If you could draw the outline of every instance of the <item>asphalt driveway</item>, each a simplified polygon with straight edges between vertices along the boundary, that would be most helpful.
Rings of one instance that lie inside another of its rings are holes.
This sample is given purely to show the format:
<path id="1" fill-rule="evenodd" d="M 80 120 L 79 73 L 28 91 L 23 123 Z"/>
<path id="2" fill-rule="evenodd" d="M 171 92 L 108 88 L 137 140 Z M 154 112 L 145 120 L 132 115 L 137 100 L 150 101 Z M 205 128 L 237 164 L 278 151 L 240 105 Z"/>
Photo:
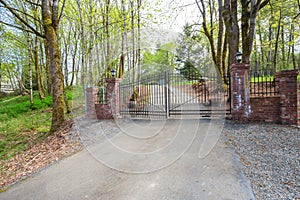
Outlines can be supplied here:
<path id="1" fill-rule="evenodd" d="M 11 187 L 5 192 L 0 194 L 0 199 L 52 199 L 76 199 L 127 200 L 141 199 L 145 200 L 176 199 L 219 199 L 230 199 L 249 200 L 254 198 L 249 182 L 242 172 L 238 157 L 225 138 L 220 134 L 223 126 L 222 121 L 209 119 L 205 120 L 188 119 L 190 120 L 159 120 L 147 121 L 137 120 L 121 125 L 117 123 L 118 131 L 111 137 L 97 137 L 93 143 L 86 144 L 86 149 L 43 170 L 39 173 Z M 103 134 L 104 129 L 96 129 L 99 135 Z"/>

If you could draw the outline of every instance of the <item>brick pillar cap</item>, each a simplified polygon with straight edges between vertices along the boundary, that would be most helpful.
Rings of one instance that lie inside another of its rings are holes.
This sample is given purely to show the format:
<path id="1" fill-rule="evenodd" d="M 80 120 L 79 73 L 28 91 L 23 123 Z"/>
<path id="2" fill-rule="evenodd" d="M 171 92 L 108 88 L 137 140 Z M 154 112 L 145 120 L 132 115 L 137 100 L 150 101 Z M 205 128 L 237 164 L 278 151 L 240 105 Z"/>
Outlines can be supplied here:
<path id="1" fill-rule="evenodd" d="M 120 83 L 122 79 L 120 78 L 109 78 L 105 79 L 107 83 Z"/>
<path id="2" fill-rule="evenodd" d="M 276 76 L 297 76 L 298 74 L 298 70 L 285 70 L 283 71 L 278 72 L 277 71 Z"/>
<path id="3" fill-rule="evenodd" d="M 98 87 L 87 87 L 86 90 L 89 91 L 93 91 L 98 90 Z"/>
<path id="4" fill-rule="evenodd" d="M 231 65 L 230 70 L 238 70 L 236 69 L 242 70 L 240 69 L 249 70 L 250 68 L 250 64 L 242 63 L 235 63 Z"/>

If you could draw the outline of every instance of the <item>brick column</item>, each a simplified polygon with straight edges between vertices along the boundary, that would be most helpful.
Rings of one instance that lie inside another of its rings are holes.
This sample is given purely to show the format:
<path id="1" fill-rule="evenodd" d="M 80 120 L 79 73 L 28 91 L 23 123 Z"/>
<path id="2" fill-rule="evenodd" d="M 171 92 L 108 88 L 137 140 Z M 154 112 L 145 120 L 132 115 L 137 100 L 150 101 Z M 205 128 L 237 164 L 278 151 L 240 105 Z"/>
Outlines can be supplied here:
<path id="1" fill-rule="evenodd" d="M 85 113 L 87 118 L 92 119 L 97 119 L 96 112 L 95 104 L 96 104 L 98 100 L 97 98 L 98 88 L 94 87 L 88 87 L 90 88 L 86 88 L 86 113 Z"/>
<path id="2" fill-rule="evenodd" d="M 297 96 L 298 102 L 297 106 L 298 114 L 298 124 L 296 125 L 300 126 L 300 83 L 298 83 L 298 87 Z"/>
<path id="3" fill-rule="evenodd" d="M 298 123 L 298 103 L 299 103 L 297 98 L 297 79 L 298 71 L 296 70 L 290 70 L 288 71 L 283 71 L 276 73 L 276 76 L 275 76 L 280 96 L 280 105 L 281 107 L 279 120 L 281 124 L 286 124 L 297 125 Z"/>
<path id="4" fill-rule="evenodd" d="M 107 94 L 108 106 L 111 111 L 112 118 L 114 118 L 118 116 L 120 112 L 119 107 L 119 85 L 121 81 L 121 79 L 117 78 L 108 78 L 110 79 L 106 79 L 107 85 Z"/>
<path id="5" fill-rule="evenodd" d="M 251 112 L 250 99 L 250 65 L 248 64 L 241 63 L 237 63 L 232 65 L 230 69 L 231 81 L 231 111 L 233 120 L 242 122 L 247 121 L 250 116 Z"/>

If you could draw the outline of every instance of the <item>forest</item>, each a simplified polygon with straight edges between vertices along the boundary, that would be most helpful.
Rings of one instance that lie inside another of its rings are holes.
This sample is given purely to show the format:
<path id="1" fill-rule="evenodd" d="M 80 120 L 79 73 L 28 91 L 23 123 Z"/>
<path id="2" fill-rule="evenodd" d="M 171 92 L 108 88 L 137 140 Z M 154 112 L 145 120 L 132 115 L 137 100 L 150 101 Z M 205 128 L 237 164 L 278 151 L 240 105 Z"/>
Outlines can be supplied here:
<path id="1" fill-rule="evenodd" d="M 34 91 L 38 94 L 39 99 L 43 101 L 49 94 L 52 98 L 52 113 L 51 132 L 56 131 L 66 119 L 65 114 L 71 110 L 65 90 L 81 85 L 94 86 L 103 84 L 105 78 L 111 77 L 111 70 L 115 69 L 119 78 L 126 74 L 132 82 L 141 80 L 142 74 L 177 68 L 179 59 L 191 62 L 196 69 L 203 73 L 215 69 L 223 78 L 224 82 L 228 84 L 227 78 L 229 66 L 235 62 L 235 54 L 239 51 L 243 51 L 243 62 L 250 63 L 252 70 L 262 70 L 267 69 L 274 72 L 287 69 L 299 69 L 300 63 L 300 29 L 299 25 L 300 13 L 300 0 L 196 0 L 177 7 L 180 1 L 176 0 L 36 0 L 0 0 L 0 89 L 8 84 L 16 95 L 30 95 L 30 105 L 34 105 Z M 182 7 L 195 7 L 196 20 L 187 22 L 176 35 L 178 40 L 167 40 L 169 31 L 154 28 L 159 26 L 159 21 L 166 21 L 170 18 L 162 10 L 159 5 L 166 3 L 178 13 Z M 156 38 L 152 35 L 160 35 L 163 39 Z"/>

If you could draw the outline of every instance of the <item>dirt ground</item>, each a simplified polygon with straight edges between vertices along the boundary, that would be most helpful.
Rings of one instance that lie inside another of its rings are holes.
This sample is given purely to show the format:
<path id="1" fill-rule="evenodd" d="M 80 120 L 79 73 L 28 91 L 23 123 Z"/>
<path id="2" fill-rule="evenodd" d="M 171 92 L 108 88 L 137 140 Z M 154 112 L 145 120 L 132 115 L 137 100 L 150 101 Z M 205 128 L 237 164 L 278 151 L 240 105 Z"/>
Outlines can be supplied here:
<path id="1" fill-rule="evenodd" d="M 44 168 L 49 165 L 77 152 L 83 148 L 82 144 L 73 137 L 68 137 L 72 128 L 74 121 L 72 120 L 67 120 L 64 124 L 59 131 L 49 136 L 41 142 L 32 146 L 28 149 L 20 154 L 16 155 L 7 162 L 1 161 L 0 192 L 5 191 L 8 186 L 33 174 Z"/>

